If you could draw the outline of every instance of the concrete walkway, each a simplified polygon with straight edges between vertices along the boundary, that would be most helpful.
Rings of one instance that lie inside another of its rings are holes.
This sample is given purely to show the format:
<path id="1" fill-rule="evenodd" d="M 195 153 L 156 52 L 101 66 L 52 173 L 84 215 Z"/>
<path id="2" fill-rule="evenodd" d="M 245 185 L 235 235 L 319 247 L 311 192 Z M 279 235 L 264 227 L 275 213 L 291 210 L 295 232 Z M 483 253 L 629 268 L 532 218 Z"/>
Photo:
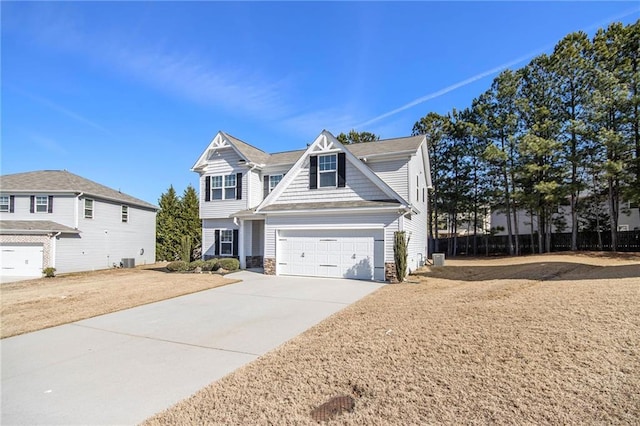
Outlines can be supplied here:
<path id="1" fill-rule="evenodd" d="M 135 424 L 164 409 L 276 347 L 350 304 L 379 288 L 383 284 L 363 281 L 294 277 L 272 277 L 244 271 L 230 276 L 243 282 L 11 338 L 0 340 L 2 374 L 1 425 L 48 424 Z"/>

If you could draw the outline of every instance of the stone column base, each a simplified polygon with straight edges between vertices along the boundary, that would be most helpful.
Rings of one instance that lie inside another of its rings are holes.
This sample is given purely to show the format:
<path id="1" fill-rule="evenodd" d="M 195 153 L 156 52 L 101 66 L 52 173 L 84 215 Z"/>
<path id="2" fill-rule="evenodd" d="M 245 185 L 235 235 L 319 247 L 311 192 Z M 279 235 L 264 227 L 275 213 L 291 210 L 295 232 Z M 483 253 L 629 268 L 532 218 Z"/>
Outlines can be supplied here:
<path id="1" fill-rule="evenodd" d="M 390 283 L 399 283 L 396 271 L 396 267 L 395 263 L 385 263 L 385 280 Z"/>
<path id="2" fill-rule="evenodd" d="M 264 274 L 267 275 L 275 275 L 276 273 L 276 263 L 274 258 L 264 258 L 263 262 Z"/>
<path id="3" fill-rule="evenodd" d="M 262 268 L 263 266 L 263 257 L 261 256 L 246 256 L 246 268 Z"/>

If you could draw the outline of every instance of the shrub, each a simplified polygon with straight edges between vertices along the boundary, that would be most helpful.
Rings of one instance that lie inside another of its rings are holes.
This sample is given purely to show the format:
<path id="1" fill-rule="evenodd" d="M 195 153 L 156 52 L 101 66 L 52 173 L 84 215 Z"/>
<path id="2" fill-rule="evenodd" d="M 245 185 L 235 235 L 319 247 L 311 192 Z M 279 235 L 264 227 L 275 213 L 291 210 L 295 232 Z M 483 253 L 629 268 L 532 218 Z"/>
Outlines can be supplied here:
<path id="1" fill-rule="evenodd" d="M 181 261 L 173 261 L 175 262 L 170 262 L 166 267 L 169 271 L 174 272 L 181 272 L 188 271 L 189 269 L 189 265 L 187 262 Z"/>
<path id="2" fill-rule="evenodd" d="M 408 242 L 409 242 L 404 231 L 395 231 L 394 234 L 394 257 L 396 269 L 397 278 L 399 282 L 403 282 L 405 278 L 406 274 L 407 266 L 407 262 L 408 252 L 407 254 Z"/>
<path id="3" fill-rule="evenodd" d="M 189 270 L 194 270 L 199 267 L 200 269 L 204 271 L 205 269 L 205 263 L 207 263 L 203 260 L 195 260 L 189 263 Z"/>
<path id="4" fill-rule="evenodd" d="M 218 261 L 220 268 L 222 268 L 228 271 L 234 271 L 239 269 L 239 262 L 237 259 L 231 258 L 223 258 Z"/>
<path id="5" fill-rule="evenodd" d="M 56 268 L 52 267 L 47 267 L 43 269 L 42 272 L 45 276 L 45 277 L 50 278 L 54 277 L 55 275 Z"/>
<path id="6" fill-rule="evenodd" d="M 220 267 L 218 259 L 210 259 L 205 261 L 204 262 L 204 266 L 202 266 L 202 270 L 205 271 L 217 271 Z"/>

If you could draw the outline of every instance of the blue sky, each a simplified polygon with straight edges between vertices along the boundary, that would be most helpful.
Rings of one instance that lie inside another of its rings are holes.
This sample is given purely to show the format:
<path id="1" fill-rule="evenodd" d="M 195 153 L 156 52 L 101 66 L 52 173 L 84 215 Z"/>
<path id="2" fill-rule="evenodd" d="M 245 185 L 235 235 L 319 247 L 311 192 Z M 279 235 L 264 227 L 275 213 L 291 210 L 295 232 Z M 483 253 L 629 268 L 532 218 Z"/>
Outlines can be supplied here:
<path id="1" fill-rule="evenodd" d="M 234 2 L 2 2 L 1 62 L 2 95 L 1 128 L 1 173 L 5 174 L 44 169 L 64 169 L 153 203 L 172 184 L 180 194 L 189 183 L 197 187 L 197 175 L 189 169 L 220 129 L 266 151 L 276 152 L 303 148 L 325 128 L 336 135 L 354 128 L 379 134 L 383 138 L 409 135 L 415 122 L 430 111 L 445 113 L 454 108 L 462 109 L 486 89 L 502 67 L 519 68 L 537 54 L 552 51 L 554 44 L 568 33 L 581 30 L 590 34 L 616 20 L 628 24 L 640 18 L 638 2 L 603 2 Z"/>

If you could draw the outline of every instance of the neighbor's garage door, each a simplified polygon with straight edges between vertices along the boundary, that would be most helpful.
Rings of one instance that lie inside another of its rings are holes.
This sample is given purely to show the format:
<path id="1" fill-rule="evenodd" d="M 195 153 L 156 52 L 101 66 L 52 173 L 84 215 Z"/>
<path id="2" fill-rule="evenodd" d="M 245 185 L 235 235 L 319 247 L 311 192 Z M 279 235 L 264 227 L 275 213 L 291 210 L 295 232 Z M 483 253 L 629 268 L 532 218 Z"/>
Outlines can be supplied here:
<path id="1" fill-rule="evenodd" d="M 4 276 L 17 276 L 38 277 L 42 275 L 43 261 L 43 245 L 2 245 L 0 248 L 1 274 Z"/>
<path id="2" fill-rule="evenodd" d="M 384 280 L 384 243 L 382 230 L 279 230 L 278 243 L 276 255 L 278 274 L 361 279 L 366 280 Z"/>

